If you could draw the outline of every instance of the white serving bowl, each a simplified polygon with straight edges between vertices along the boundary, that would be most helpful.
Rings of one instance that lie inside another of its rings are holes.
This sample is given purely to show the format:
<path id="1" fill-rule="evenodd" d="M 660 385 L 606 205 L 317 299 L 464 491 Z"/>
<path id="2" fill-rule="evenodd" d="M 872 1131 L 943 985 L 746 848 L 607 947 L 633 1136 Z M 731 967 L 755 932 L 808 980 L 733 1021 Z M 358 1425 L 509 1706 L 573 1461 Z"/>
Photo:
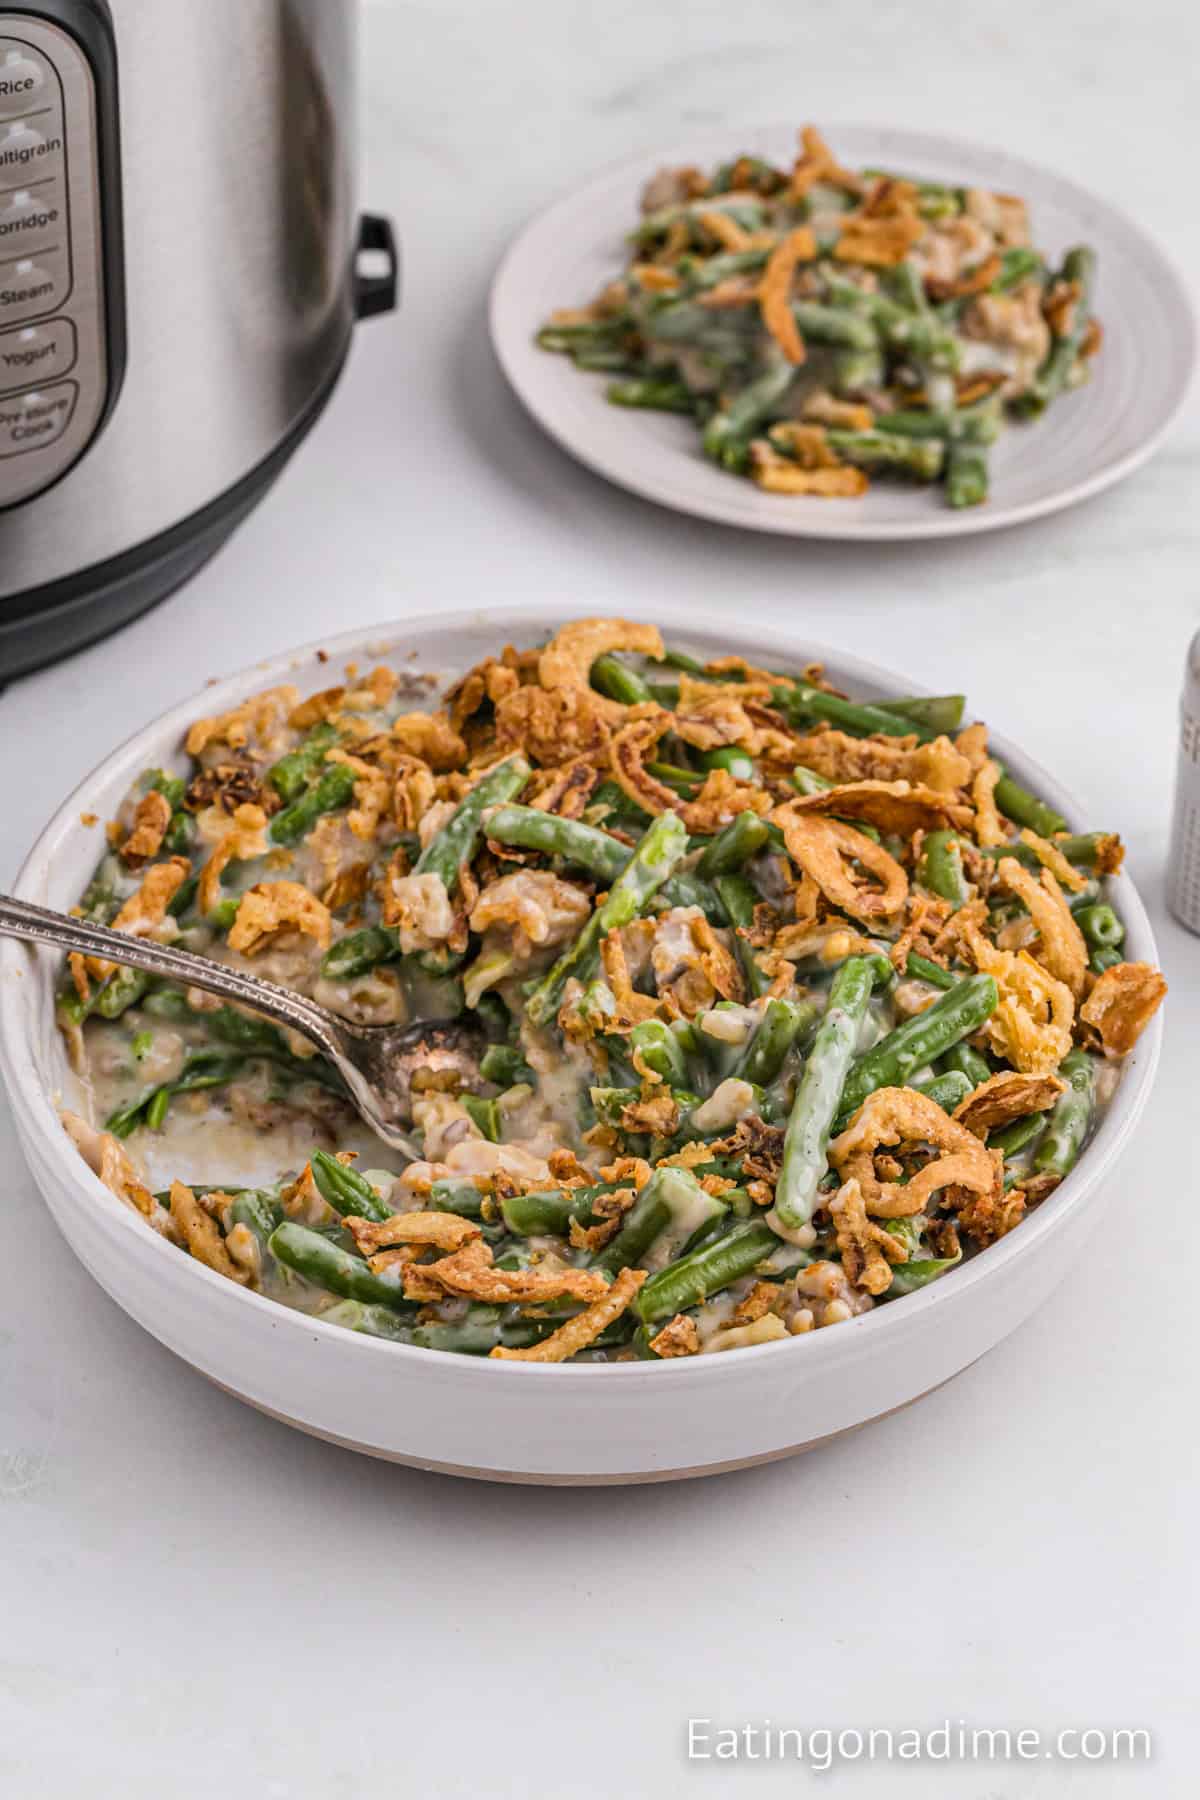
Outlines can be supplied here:
<path id="1" fill-rule="evenodd" d="M 57 1107 L 81 1103 L 53 1018 L 58 956 L 7 940 L 0 945 L 0 1059 L 26 1156 L 52 1213 L 75 1253 L 117 1303 L 168 1348 L 227 1390 L 302 1429 L 378 1457 L 473 1477 L 552 1484 L 640 1482 L 712 1473 L 791 1454 L 905 1405 L 966 1368 L 1034 1312 L 1065 1273 L 1098 1216 L 1091 1197 L 1132 1133 L 1150 1091 L 1161 1043 L 1161 1018 L 1156 1018 L 1127 1062 L 1114 1098 L 1078 1167 L 1014 1232 L 933 1286 L 848 1322 L 796 1339 L 708 1357 L 607 1366 L 538 1365 L 475 1359 L 392 1344 L 326 1324 L 234 1286 L 153 1233 L 88 1170 L 59 1123 Z M 311 692 L 339 680 L 344 666 L 391 656 L 414 668 L 455 674 L 507 642 L 530 643 L 562 621 L 564 608 L 441 615 L 347 636 L 290 654 L 231 677 L 170 711 L 126 742 L 66 800 L 29 855 L 16 886 L 21 898 L 63 909 L 74 905 L 92 873 L 97 836 L 79 825 L 83 811 L 108 818 L 145 767 L 180 765 L 183 734 L 194 717 L 228 709 L 262 686 L 289 679 Z M 687 631 L 686 647 L 715 655 L 735 650 L 762 665 L 823 660 L 832 678 L 860 698 L 915 691 L 910 682 L 772 627 L 770 639 L 709 622 Z M 1115 885 L 1131 958 L 1157 961 L 1151 926 L 1131 880 L 1120 876 Z M 1084 821 L 1056 783 L 1016 748 L 992 738 L 1007 767 L 1079 825 Z"/>

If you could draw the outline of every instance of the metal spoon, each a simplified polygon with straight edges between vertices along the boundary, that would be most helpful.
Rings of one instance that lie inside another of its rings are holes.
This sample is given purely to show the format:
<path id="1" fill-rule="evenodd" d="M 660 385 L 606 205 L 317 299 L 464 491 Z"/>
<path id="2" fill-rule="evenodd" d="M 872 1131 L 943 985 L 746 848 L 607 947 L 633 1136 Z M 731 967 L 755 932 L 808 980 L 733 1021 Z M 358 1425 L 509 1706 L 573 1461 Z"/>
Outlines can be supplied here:
<path id="1" fill-rule="evenodd" d="M 468 1086 L 479 1080 L 478 1059 L 483 1033 L 475 1021 L 419 1021 L 406 1025 L 364 1026 L 348 1021 L 303 995 L 198 955 L 69 916 L 10 897 L 0 895 L 0 934 L 98 957 L 182 982 L 248 1008 L 305 1036 L 339 1072 L 361 1117 L 382 1140 L 415 1161 L 421 1154 L 403 1129 L 411 1123 L 411 1085 L 414 1072 L 454 1070 Z"/>

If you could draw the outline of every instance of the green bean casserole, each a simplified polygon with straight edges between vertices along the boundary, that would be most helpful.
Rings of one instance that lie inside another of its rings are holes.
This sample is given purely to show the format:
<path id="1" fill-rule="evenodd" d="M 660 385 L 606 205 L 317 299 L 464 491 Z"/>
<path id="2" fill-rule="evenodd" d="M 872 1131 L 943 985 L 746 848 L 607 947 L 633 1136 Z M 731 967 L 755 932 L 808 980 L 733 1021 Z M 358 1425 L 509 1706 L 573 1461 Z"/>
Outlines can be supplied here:
<path id="1" fill-rule="evenodd" d="M 1103 334 L 1092 309 L 1096 257 L 1087 245 L 1071 248 L 1056 268 L 1032 245 L 1026 203 L 1016 196 L 877 170 L 844 169 L 815 128 L 805 127 L 795 164 L 789 170 L 745 154 L 709 173 L 693 167 L 662 170 L 645 188 L 628 265 L 591 303 L 556 311 L 537 335 L 542 348 L 570 355 L 579 369 L 611 373 L 608 398 L 616 405 L 678 413 L 696 422 L 708 457 L 775 494 L 857 498 L 876 474 L 940 484 L 950 507 L 975 505 L 988 497 L 988 453 L 1007 418 L 1036 419 L 1056 398 L 1085 381 Z"/>
<path id="2" fill-rule="evenodd" d="M 732 655 L 702 662 L 666 645 L 653 625 L 594 619 L 569 623 L 538 648 L 505 648 L 436 695 L 437 678 L 380 667 L 308 696 L 283 684 L 190 727 L 175 770 L 149 769 L 122 806 L 80 913 L 267 976 L 361 1023 L 476 1016 L 487 1037 L 479 1059 L 418 1057 L 410 1077 L 419 1160 L 405 1166 L 360 1124 L 333 1070 L 306 1044 L 249 1013 L 110 963 L 71 957 L 58 1016 L 97 1122 L 65 1114 L 66 1128 L 103 1182 L 171 1243 L 234 1282 L 330 1322 L 409 1345 L 539 1362 L 675 1358 L 765 1343 L 837 1323 L 934 1283 L 1017 1226 L 1072 1168 L 1166 983 L 1152 966 L 1122 959 L 1123 926 L 1104 889 L 1123 857 L 1116 835 L 1079 832 L 1003 770 L 960 696 L 862 700 L 839 693 L 818 667 L 767 671 Z"/>

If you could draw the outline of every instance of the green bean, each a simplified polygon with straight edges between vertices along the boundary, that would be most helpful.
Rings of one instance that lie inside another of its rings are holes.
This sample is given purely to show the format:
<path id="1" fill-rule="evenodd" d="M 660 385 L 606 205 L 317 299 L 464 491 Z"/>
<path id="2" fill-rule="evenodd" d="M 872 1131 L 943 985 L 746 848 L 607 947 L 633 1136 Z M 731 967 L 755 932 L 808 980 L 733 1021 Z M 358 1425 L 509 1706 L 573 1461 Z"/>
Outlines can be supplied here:
<path id="1" fill-rule="evenodd" d="M 765 822 L 754 812 L 746 810 L 739 814 L 710 841 L 696 866 L 696 872 L 702 879 L 711 880 L 738 870 L 766 844 L 769 834 Z"/>
<path id="2" fill-rule="evenodd" d="M 683 382 L 669 377 L 638 377 L 610 383 L 606 390 L 606 399 L 613 404 L 629 408 L 660 411 L 674 414 L 691 415 L 695 410 L 695 397 Z"/>
<path id="3" fill-rule="evenodd" d="M 883 271 L 883 282 L 885 291 L 890 298 L 914 313 L 923 314 L 928 311 L 928 303 L 922 276 L 913 263 L 906 260 Z"/>
<path id="4" fill-rule="evenodd" d="M 846 461 L 863 469 L 908 475 L 919 481 L 932 482 L 940 475 L 946 453 L 942 440 L 908 437 L 873 430 L 861 431 L 831 429 L 826 432 L 827 443 Z"/>
<path id="5" fill-rule="evenodd" d="M 310 1155 L 309 1163 L 316 1186 L 327 1203 L 342 1216 L 359 1216 L 374 1222 L 381 1222 L 392 1216 L 393 1209 L 386 1205 L 372 1186 L 350 1166 L 324 1151 L 318 1149 Z"/>
<path id="6" fill-rule="evenodd" d="M 714 878 L 714 886 L 735 934 L 735 949 L 747 987 L 752 997 L 760 997 L 770 989 L 773 978 L 760 967 L 755 949 L 744 934 L 752 929 L 759 896 L 744 873 L 734 872 Z"/>
<path id="7" fill-rule="evenodd" d="M 878 349 L 879 337 L 871 320 L 860 313 L 806 301 L 795 301 L 792 305 L 793 316 L 804 340 L 809 343 L 861 351 L 872 351 Z"/>
<path id="8" fill-rule="evenodd" d="M 648 772 L 661 782 L 672 787 L 686 797 L 692 797 L 698 789 L 702 779 L 700 772 L 693 769 L 661 761 L 647 763 Z"/>
<path id="9" fill-rule="evenodd" d="M 501 1142 L 501 1126 L 499 1110 L 495 1098 L 490 1099 L 467 1093 L 460 1096 L 460 1104 L 486 1140 L 495 1143 Z"/>
<path id="10" fill-rule="evenodd" d="M 834 976 L 825 1012 L 796 1091 L 787 1128 L 773 1211 L 785 1228 L 793 1231 L 808 1224 L 816 1203 L 819 1184 L 826 1171 L 828 1140 L 872 989 L 874 973 L 870 960 L 854 955 L 843 963 Z"/>
<path id="11" fill-rule="evenodd" d="M 105 1019 L 113 1020 L 138 1003 L 146 993 L 149 986 L 150 977 L 139 971 L 127 968 L 118 968 L 95 997 L 94 1011 Z"/>
<path id="12" fill-rule="evenodd" d="M 644 1323 L 653 1323 L 705 1302 L 711 1296 L 751 1273 L 781 1245 L 777 1234 L 763 1221 L 757 1220 L 740 1227 L 704 1247 L 693 1250 L 654 1274 L 643 1286 L 635 1303 L 635 1310 Z"/>
<path id="13" fill-rule="evenodd" d="M 967 1076 L 959 1070 L 949 1070 L 926 1081 L 911 1083 L 915 1090 L 923 1094 L 950 1115 L 972 1090 L 973 1085 Z"/>
<path id="14" fill-rule="evenodd" d="M 907 956 L 905 972 L 910 978 L 922 980 L 928 984 L 948 992 L 958 986 L 960 978 L 946 969 L 915 952 L 909 951 Z"/>
<path id="15" fill-rule="evenodd" d="M 886 379 L 885 361 L 881 350 L 862 350 L 842 349 L 834 352 L 832 364 L 832 384 L 836 393 L 842 396 L 851 397 L 883 387 Z"/>
<path id="16" fill-rule="evenodd" d="M 672 1226 L 689 1240 L 698 1229 L 728 1212 L 723 1202 L 705 1193 L 694 1176 L 681 1167 L 658 1167 L 636 1197 L 633 1207 L 624 1215 L 617 1233 L 591 1260 L 591 1266 L 614 1276 L 627 1266 L 641 1266 L 651 1248 L 670 1236 Z"/>
<path id="17" fill-rule="evenodd" d="M 1113 841 L 1112 834 L 1094 833 L 1078 835 L 1055 836 L 1055 846 L 1071 863 L 1085 867 L 1094 867 L 1101 859 L 1106 844 Z M 1018 841 L 1003 845 L 980 847 L 980 854 L 993 859 L 1013 856 L 1024 866 L 1036 871 L 1043 866 L 1035 850 Z M 1042 804 L 1017 788 L 1017 794 L 1024 794 L 1024 802 L 1034 808 Z M 1048 810 L 1046 818 L 1058 820 L 1060 816 Z M 1038 835 L 1053 836 L 1053 832 L 1043 831 Z M 1004 781 L 997 782 L 997 796 Z M 1015 784 L 1006 791 L 1011 797 Z M 1010 818 L 1018 819 L 1016 813 L 1009 813 Z M 1017 819 L 1021 824 L 1029 821 Z M 1060 820 L 1059 831 L 1063 828 Z"/>
<path id="18" fill-rule="evenodd" d="M 867 293 L 842 277 L 828 276 L 827 287 L 833 304 L 868 320 L 891 350 L 899 352 L 936 370 L 955 372 L 961 360 L 961 350 L 956 336 L 946 329 L 932 312 L 918 313 L 898 303 L 883 292 Z"/>
<path id="19" fill-rule="evenodd" d="M 679 871 L 662 884 L 655 904 L 661 903 L 667 908 L 699 908 L 711 924 L 724 927 L 729 920 L 714 888 L 701 878 L 698 871 Z"/>
<path id="20" fill-rule="evenodd" d="M 986 500 L 989 486 L 988 465 L 985 446 L 959 438 L 950 442 L 947 449 L 945 464 L 945 484 L 947 500 L 951 507 L 959 509 L 979 504 Z"/>
<path id="21" fill-rule="evenodd" d="M 803 683 L 798 683 L 792 688 L 781 687 L 772 690 L 772 704 L 795 722 L 809 718 L 827 721 L 853 735 L 864 736 L 879 734 L 895 737 L 915 734 L 924 741 L 938 735 L 916 721 L 898 715 L 875 703 L 855 703 Z"/>
<path id="22" fill-rule="evenodd" d="M 700 752 L 698 759 L 703 770 L 708 771 L 719 769 L 725 770 L 741 782 L 754 782 L 757 778 L 757 768 L 754 760 L 748 752 L 736 745 L 725 745 L 714 749 Z"/>
<path id="23" fill-rule="evenodd" d="M 1033 830 L 1036 834 L 1049 838 L 1066 830 L 1066 821 L 1060 814 L 1013 780 L 1006 772 L 1002 772 L 994 791 L 994 799 L 999 810 L 1014 823 Z"/>
<path id="24" fill-rule="evenodd" d="M 1045 1133 L 1034 1157 L 1034 1166 L 1038 1172 L 1064 1177 L 1076 1162 L 1088 1132 L 1096 1103 L 1097 1061 L 1085 1052 L 1076 1049 L 1067 1054 L 1057 1072 L 1069 1084 L 1051 1111 Z"/>
<path id="25" fill-rule="evenodd" d="M 875 430 L 908 438 L 954 440 L 987 445 L 995 442 L 1000 433 L 1003 420 L 1001 405 L 997 398 L 990 396 L 972 405 L 949 412 L 928 408 L 900 409 L 879 415 L 875 424 Z"/>
<path id="26" fill-rule="evenodd" d="M 1046 1121 L 1042 1114 L 1034 1113 L 1015 1121 L 1001 1131 L 990 1133 L 988 1139 L 988 1148 L 992 1150 L 999 1149 L 1006 1160 L 1014 1156 L 1042 1134 Z"/>
<path id="27" fill-rule="evenodd" d="M 638 1023 L 629 1034 L 629 1048 L 634 1067 L 640 1071 L 648 1069 L 675 1087 L 684 1088 L 689 1085 L 686 1057 L 679 1042 L 665 1022 L 657 1019 L 650 1019 Z"/>
<path id="28" fill-rule="evenodd" d="M 818 1008 L 811 1002 L 797 1002 L 783 998 L 773 998 L 767 1001 L 754 1034 L 733 1071 L 734 1076 L 763 1088 L 769 1087 L 782 1071 L 787 1056 L 800 1037 L 819 1017 Z"/>
<path id="29" fill-rule="evenodd" d="M 303 839 L 321 815 L 347 807 L 352 801 L 356 776 L 348 765 L 335 763 L 327 766 L 315 782 L 296 800 L 274 815 L 270 823 L 268 834 L 273 844 L 290 846 Z"/>
<path id="30" fill-rule="evenodd" d="M 802 765 L 797 765 L 792 769 L 791 782 L 802 795 L 811 795 L 829 791 L 836 784 L 828 778 Z"/>
<path id="31" fill-rule="evenodd" d="M 915 1071 L 936 1061 L 954 1045 L 978 1029 L 996 1009 L 999 997 L 995 980 L 991 975 L 975 974 L 959 982 L 926 1010 L 901 1024 L 856 1060 L 845 1083 L 837 1109 L 838 1121 L 848 1120 L 871 1093 L 880 1088 L 906 1085 Z"/>
<path id="32" fill-rule="evenodd" d="M 696 658 L 687 653 L 668 646 L 659 660 L 663 666 L 670 667 L 698 678 L 705 678 L 723 680 L 724 677 L 709 677 L 704 664 Z"/>
<path id="33" fill-rule="evenodd" d="M 142 1010 L 154 1016 L 175 1020 L 185 1019 L 193 1016 L 193 1012 L 187 1001 L 185 993 L 177 988 L 166 986 L 148 993 L 142 1003 Z"/>
<path id="34" fill-rule="evenodd" d="M 482 1078 L 504 1089 L 531 1079 L 533 1073 L 526 1062 L 522 1052 L 517 1046 L 504 1043 L 490 1044 L 481 1059 L 479 1065 Z"/>
<path id="35" fill-rule="evenodd" d="M 917 878 L 930 892 L 948 901 L 955 910 L 962 906 L 970 896 L 963 869 L 961 840 L 950 830 L 936 830 L 925 836 Z"/>
<path id="36" fill-rule="evenodd" d="M 270 1192 L 248 1189 L 236 1194 L 229 1208 L 228 1221 L 229 1230 L 240 1224 L 250 1231 L 258 1243 L 260 1256 L 266 1258 L 270 1238 L 283 1216 L 279 1202 Z"/>
<path id="37" fill-rule="evenodd" d="M 400 956 L 399 937 L 395 930 L 373 925 L 348 934 L 335 942 L 322 958 L 321 968 L 324 975 L 332 979 L 345 979 L 360 975 L 372 968 Z"/>
<path id="38" fill-rule="evenodd" d="M 744 470 L 748 463 L 750 442 L 759 429 L 780 407 L 796 378 L 797 370 L 781 356 L 761 375 L 742 389 L 727 410 L 716 412 L 706 425 L 703 436 L 704 453 L 735 472 Z"/>
<path id="39" fill-rule="evenodd" d="M 281 758 L 268 769 L 266 778 L 285 803 L 290 804 L 300 798 L 311 779 L 322 766 L 327 750 L 335 744 L 338 735 L 334 727 L 327 722 L 321 722 L 310 731 L 301 745 Z"/>
<path id="40" fill-rule="evenodd" d="M 490 840 L 506 846 L 537 850 L 552 856 L 557 856 L 608 883 L 614 881 L 628 864 L 633 851 L 608 833 L 577 820 L 569 820 L 536 808 L 507 804 L 497 808 L 485 822 L 485 834 Z"/>
<path id="41" fill-rule="evenodd" d="M 1081 246 L 1070 250 L 1065 257 L 1057 279 L 1075 284 L 1078 290 L 1066 330 L 1056 336 L 1029 390 L 1015 401 L 1017 410 L 1027 415 L 1040 414 L 1061 392 L 1078 366 L 1079 353 L 1088 329 L 1095 272 L 1095 254 L 1089 247 Z"/>
<path id="42" fill-rule="evenodd" d="M 466 795 L 450 818 L 423 850 L 414 867 L 414 874 L 438 874 L 449 894 L 457 886 L 460 869 L 471 862 L 480 841 L 483 814 L 488 808 L 513 800 L 527 783 L 531 769 L 525 758 L 517 754 L 486 773 Z"/>
<path id="43" fill-rule="evenodd" d="M 947 1049 L 939 1060 L 939 1066 L 946 1070 L 959 1071 L 968 1078 L 972 1089 L 991 1078 L 992 1070 L 985 1057 L 965 1042 L 961 1041 Z"/>
<path id="44" fill-rule="evenodd" d="M 961 1259 L 961 1252 L 952 1258 L 933 1258 L 916 1260 L 897 1265 L 893 1269 L 891 1282 L 885 1297 L 892 1299 L 913 1293 L 958 1265 Z"/>
<path id="45" fill-rule="evenodd" d="M 1125 936 L 1125 928 L 1112 907 L 1105 902 L 1081 907 L 1074 915 L 1077 923 L 1087 943 L 1092 950 L 1120 948 Z"/>
<path id="46" fill-rule="evenodd" d="M 644 678 L 613 654 L 607 653 L 597 658 L 590 667 L 590 684 L 601 693 L 625 705 L 634 705 L 649 702 L 652 696 Z"/>
<path id="47" fill-rule="evenodd" d="M 687 850 L 687 831 L 677 814 L 668 811 L 655 819 L 644 834 L 631 859 L 571 945 L 535 985 L 527 998 L 526 1015 L 535 1026 L 547 1024 L 557 1011 L 565 984 L 573 975 L 586 980 L 601 940 L 611 931 L 630 923 L 667 879 Z"/>
<path id="48" fill-rule="evenodd" d="M 225 1054 L 214 1048 L 197 1050 L 189 1056 L 179 1077 L 174 1081 L 156 1085 L 125 1106 L 114 1111 L 105 1122 L 105 1129 L 121 1139 L 126 1138 L 143 1122 L 152 1130 L 159 1130 L 171 1100 L 178 1094 L 224 1085 L 243 1069 L 246 1059 L 239 1055 Z"/>
<path id="49" fill-rule="evenodd" d="M 940 735 L 955 731 L 961 724 L 965 707 L 965 696 L 961 694 L 927 696 L 906 696 L 873 702 L 876 706 L 885 711 L 899 714 L 915 724 L 927 727 Z"/>
<path id="50" fill-rule="evenodd" d="M 1032 276 L 1041 276 L 1044 266 L 1039 253 L 1027 247 L 1019 246 L 1005 249 L 1001 255 L 1001 270 L 992 282 L 989 291 L 996 293 L 1010 292 Z"/>
<path id="51" fill-rule="evenodd" d="M 319 1287 L 345 1298 L 383 1306 L 396 1311 L 416 1312 L 416 1306 L 404 1298 L 401 1276 L 395 1272 L 373 1273 L 363 1260 L 337 1245 L 321 1234 L 287 1219 L 275 1228 L 266 1247 L 276 1260 Z"/>
<path id="52" fill-rule="evenodd" d="M 1089 958 L 1089 966 L 1094 974 L 1100 975 L 1108 969 L 1116 966 L 1124 960 L 1121 950 L 1113 947 L 1099 947 L 1093 950 Z"/>

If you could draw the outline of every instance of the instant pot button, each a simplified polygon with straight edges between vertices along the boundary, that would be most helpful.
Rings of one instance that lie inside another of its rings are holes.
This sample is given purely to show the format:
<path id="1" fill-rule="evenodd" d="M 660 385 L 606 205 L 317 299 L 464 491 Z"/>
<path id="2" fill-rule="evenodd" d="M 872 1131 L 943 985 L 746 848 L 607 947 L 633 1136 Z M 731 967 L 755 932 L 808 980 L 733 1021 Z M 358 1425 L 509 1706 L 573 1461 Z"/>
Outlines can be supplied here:
<path id="1" fill-rule="evenodd" d="M 78 390 L 74 382 L 66 382 L 0 400 L 0 459 L 17 456 L 53 445 L 67 429 L 74 411 Z"/>
<path id="2" fill-rule="evenodd" d="M 65 300 L 69 284 L 69 270 L 65 249 L 56 248 L 31 257 L 0 261 L 0 328 L 53 311 Z"/>
<path id="3" fill-rule="evenodd" d="M 28 387 L 34 382 L 43 383 L 60 378 L 70 372 L 77 357 L 77 337 L 74 325 L 67 317 L 0 333 L 0 394 Z"/>
<path id="4" fill-rule="evenodd" d="M 39 116 L 36 120 L 20 121 L 6 125 L 0 119 L 0 188 L 7 188 L 54 173 L 61 167 L 63 136 L 61 128 L 52 118 Z"/>
<path id="5" fill-rule="evenodd" d="M 0 191 L 0 255 L 36 252 L 60 241 L 65 230 L 65 204 L 56 181 L 48 181 L 31 188 L 16 188 L 6 192 Z"/>
<path id="6" fill-rule="evenodd" d="M 10 39 L 0 38 L 0 119 L 24 115 L 45 104 L 54 91 L 48 67 L 44 61 L 23 44 Z"/>

